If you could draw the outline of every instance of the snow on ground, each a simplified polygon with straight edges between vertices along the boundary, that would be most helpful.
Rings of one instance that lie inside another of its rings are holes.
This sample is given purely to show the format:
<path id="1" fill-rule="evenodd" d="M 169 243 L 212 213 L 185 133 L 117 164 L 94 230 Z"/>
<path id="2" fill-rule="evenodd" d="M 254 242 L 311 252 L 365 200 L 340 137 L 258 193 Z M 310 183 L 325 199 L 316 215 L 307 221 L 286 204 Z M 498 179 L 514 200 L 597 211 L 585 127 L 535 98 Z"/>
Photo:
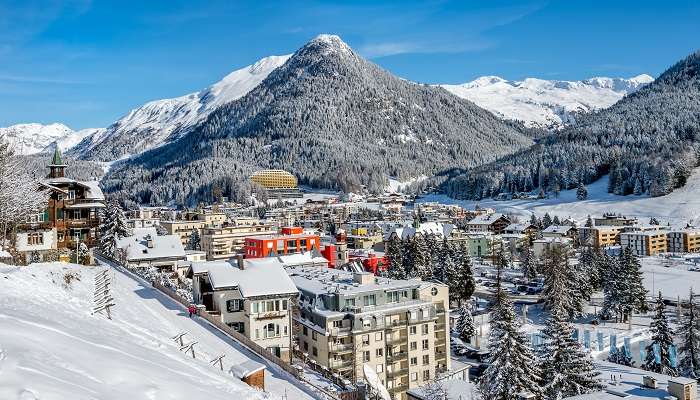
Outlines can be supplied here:
<path id="1" fill-rule="evenodd" d="M 700 293 L 700 272 L 688 270 L 688 265 L 679 260 L 674 260 L 657 257 L 646 257 L 641 259 L 645 288 L 649 291 L 649 295 L 653 297 L 657 296 L 660 290 L 663 297 L 667 299 L 687 299 L 691 288 L 696 293 Z"/>
<path id="2" fill-rule="evenodd" d="M 267 394 L 252 388 L 225 372 L 234 364 L 247 360 L 251 355 L 245 350 L 232 344 L 219 332 L 200 321 L 189 319 L 183 309 L 167 297 L 121 273 L 111 270 L 115 303 L 110 321 L 103 315 L 91 315 L 94 275 L 103 268 L 51 263 L 22 267 L 0 266 L 0 389 L 1 399 L 152 399 L 187 399 L 191 398 L 226 399 L 236 398 L 244 399 L 280 398 L 286 393 L 292 398 L 310 398 L 282 377 L 279 372 L 269 369 L 266 375 Z M 186 330 L 185 342 L 198 341 L 195 345 L 197 360 L 179 351 L 179 346 L 170 338 Z M 209 361 L 221 354 L 225 354 L 223 372 L 209 365 Z M 64 277 L 70 275 L 77 277 L 67 284 Z"/>
<path id="3" fill-rule="evenodd" d="M 469 209 L 474 209 L 476 204 L 486 207 L 495 208 L 498 212 L 511 213 L 527 218 L 534 212 L 541 216 L 546 212 L 563 217 L 573 217 L 583 222 L 588 215 L 599 216 L 606 212 L 620 213 L 626 216 L 637 217 L 646 224 L 652 215 L 664 223 L 669 222 L 674 225 L 684 225 L 691 220 L 695 224 L 700 224 L 700 168 L 696 168 L 685 186 L 665 196 L 652 198 L 647 196 L 620 196 L 607 193 L 607 177 L 602 178 L 588 186 L 588 199 L 583 201 L 576 200 L 576 190 L 569 190 L 561 192 L 558 198 L 535 200 L 520 200 L 499 201 L 488 199 L 478 201 L 456 200 L 445 195 L 431 194 L 423 197 L 417 202 L 438 202 L 446 204 L 457 204 Z"/>
<path id="4" fill-rule="evenodd" d="M 415 182 L 423 181 L 428 177 L 422 174 L 421 176 L 402 181 L 393 178 L 389 178 L 389 182 L 385 190 L 388 193 L 398 193 L 404 190 L 410 185 Z"/>

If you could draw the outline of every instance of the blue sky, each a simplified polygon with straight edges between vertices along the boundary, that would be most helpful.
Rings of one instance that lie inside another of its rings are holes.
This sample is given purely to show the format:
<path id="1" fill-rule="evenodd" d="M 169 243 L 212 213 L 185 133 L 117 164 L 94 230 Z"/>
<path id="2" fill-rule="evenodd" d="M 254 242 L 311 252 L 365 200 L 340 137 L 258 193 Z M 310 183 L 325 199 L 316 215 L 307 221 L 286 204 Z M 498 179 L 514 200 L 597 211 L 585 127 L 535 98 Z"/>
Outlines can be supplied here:
<path id="1" fill-rule="evenodd" d="M 232 71 L 266 56 L 290 53 L 320 33 L 336 33 L 361 54 L 403 78 L 429 83 L 462 83 L 483 75 L 498 75 L 512 80 L 527 77 L 574 80 L 597 76 L 633 76 L 644 72 L 656 76 L 671 64 L 700 47 L 700 3 L 696 1 L 495 1 L 364 1 L 342 2 L 148 0 L 144 1 L 20 1 L 0 0 L 0 127 L 23 122 L 63 122 L 75 129 L 105 126 L 145 101 L 182 95 L 202 89 Z"/>

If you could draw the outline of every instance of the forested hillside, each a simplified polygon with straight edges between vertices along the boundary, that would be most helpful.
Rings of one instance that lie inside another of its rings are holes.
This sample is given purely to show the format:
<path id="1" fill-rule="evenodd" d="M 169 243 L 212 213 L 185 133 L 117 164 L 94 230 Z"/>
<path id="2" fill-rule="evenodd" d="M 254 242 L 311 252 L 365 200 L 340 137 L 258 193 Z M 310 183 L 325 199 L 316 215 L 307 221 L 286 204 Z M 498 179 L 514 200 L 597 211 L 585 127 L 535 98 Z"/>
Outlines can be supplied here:
<path id="1" fill-rule="evenodd" d="M 283 168 L 295 174 L 302 183 L 317 187 L 359 191 L 363 185 L 371 191 L 381 191 L 386 185 L 388 176 L 403 178 L 434 174 L 449 167 L 473 167 L 529 146 L 532 141 L 526 129 L 520 124 L 501 120 L 488 112 L 439 88 L 409 82 L 396 77 L 360 57 L 336 36 L 322 35 L 308 43 L 246 95 L 213 111 L 206 119 L 180 140 L 155 149 L 115 166 L 103 182 L 107 191 L 117 192 L 143 203 L 164 203 L 170 201 L 183 204 L 210 199 L 213 186 L 222 188 L 225 196 L 233 196 L 240 186 L 254 170 L 262 168 Z"/>
<path id="2" fill-rule="evenodd" d="M 543 191 L 553 193 L 578 186 L 579 182 L 586 184 L 608 175 L 608 191 L 617 194 L 648 194 L 652 196 L 664 195 L 676 188 L 683 186 L 692 169 L 700 164 L 700 52 L 696 52 L 665 71 L 657 80 L 623 99 L 608 109 L 581 116 L 576 125 L 540 140 L 538 144 L 488 164 L 454 173 L 443 187 L 446 193 L 454 198 L 481 199 L 504 193 Z"/>

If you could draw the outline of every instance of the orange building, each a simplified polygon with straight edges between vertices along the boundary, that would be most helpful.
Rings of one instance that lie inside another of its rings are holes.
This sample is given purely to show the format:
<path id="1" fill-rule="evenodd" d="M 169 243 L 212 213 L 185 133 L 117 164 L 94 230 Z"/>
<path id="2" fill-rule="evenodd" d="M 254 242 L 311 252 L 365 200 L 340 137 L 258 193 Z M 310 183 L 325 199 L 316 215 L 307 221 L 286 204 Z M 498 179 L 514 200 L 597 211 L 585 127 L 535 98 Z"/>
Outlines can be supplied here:
<path id="1" fill-rule="evenodd" d="M 320 252 L 320 236 L 311 234 L 304 234 L 302 228 L 294 227 L 286 227 L 281 229 L 281 235 L 275 236 L 254 236 L 245 238 L 244 251 L 245 258 L 259 258 L 280 255 L 285 255 L 310 251 L 314 249 Z"/>

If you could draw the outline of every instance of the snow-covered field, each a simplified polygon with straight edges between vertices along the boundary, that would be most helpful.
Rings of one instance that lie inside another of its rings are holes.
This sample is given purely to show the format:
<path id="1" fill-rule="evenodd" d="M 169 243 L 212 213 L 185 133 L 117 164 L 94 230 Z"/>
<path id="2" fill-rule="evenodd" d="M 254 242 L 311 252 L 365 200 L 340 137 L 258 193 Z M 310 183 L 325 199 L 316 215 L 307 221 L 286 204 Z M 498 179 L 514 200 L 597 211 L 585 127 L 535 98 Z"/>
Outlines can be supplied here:
<path id="1" fill-rule="evenodd" d="M 247 399 L 282 398 L 286 393 L 289 398 L 310 398 L 307 394 L 286 380 L 276 371 L 268 367 L 266 375 L 266 393 L 253 389 L 227 373 L 230 366 L 251 358 L 247 350 L 237 347 L 219 332 L 200 321 L 189 319 L 181 307 L 152 288 L 140 284 L 124 274 L 110 270 L 113 277 L 113 294 L 116 304 L 112 311 L 112 321 L 101 315 L 91 315 L 94 275 L 103 268 L 53 263 L 18 267 L 0 265 L 0 399 L 115 399 Z M 181 352 L 178 345 L 170 338 L 181 332 L 188 332 L 184 342 L 196 341 L 196 359 Z M 224 353 L 224 372 L 209 365 L 209 361 Z M 74 276 L 70 283 L 66 283 L 66 276 Z"/>
<path id="2" fill-rule="evenodd" d="M 691 220 L 695 224 L 700 224 L 700 168 L 696 168 L 684 187 L 676 190 L 668 195 L 654 198 L 646 196 L 620 196 L 607 193 L 607 177 L 602 178 L 588 186 L 588 199 L 584 201 L 576 200 L 576 190 L 563 191 L 558 198 L 535 200 L 518 200 L 502 201 L 488 200 L 476 201 L 456 200 L 443 195 L 432 194 L 423 197 L 417 202 L 438 202 L 446 204 L 458 204 L 469 209 L 474 209 L 476 204 L 486 207 L 495 208 L 498 212 L 511 213 L 527 218 L 534 212 L 540 216 L 547 212 L 562 217 L 571 217 L 583 221 L 588 215 L 599 216 L 606 212 L 620 213 L 627 216 L 640 218 L 640 222 L 647 223 L 650 217 L 655 217 L 664 223 L 669 222 L 673 225 L 684 225 Z"/>

